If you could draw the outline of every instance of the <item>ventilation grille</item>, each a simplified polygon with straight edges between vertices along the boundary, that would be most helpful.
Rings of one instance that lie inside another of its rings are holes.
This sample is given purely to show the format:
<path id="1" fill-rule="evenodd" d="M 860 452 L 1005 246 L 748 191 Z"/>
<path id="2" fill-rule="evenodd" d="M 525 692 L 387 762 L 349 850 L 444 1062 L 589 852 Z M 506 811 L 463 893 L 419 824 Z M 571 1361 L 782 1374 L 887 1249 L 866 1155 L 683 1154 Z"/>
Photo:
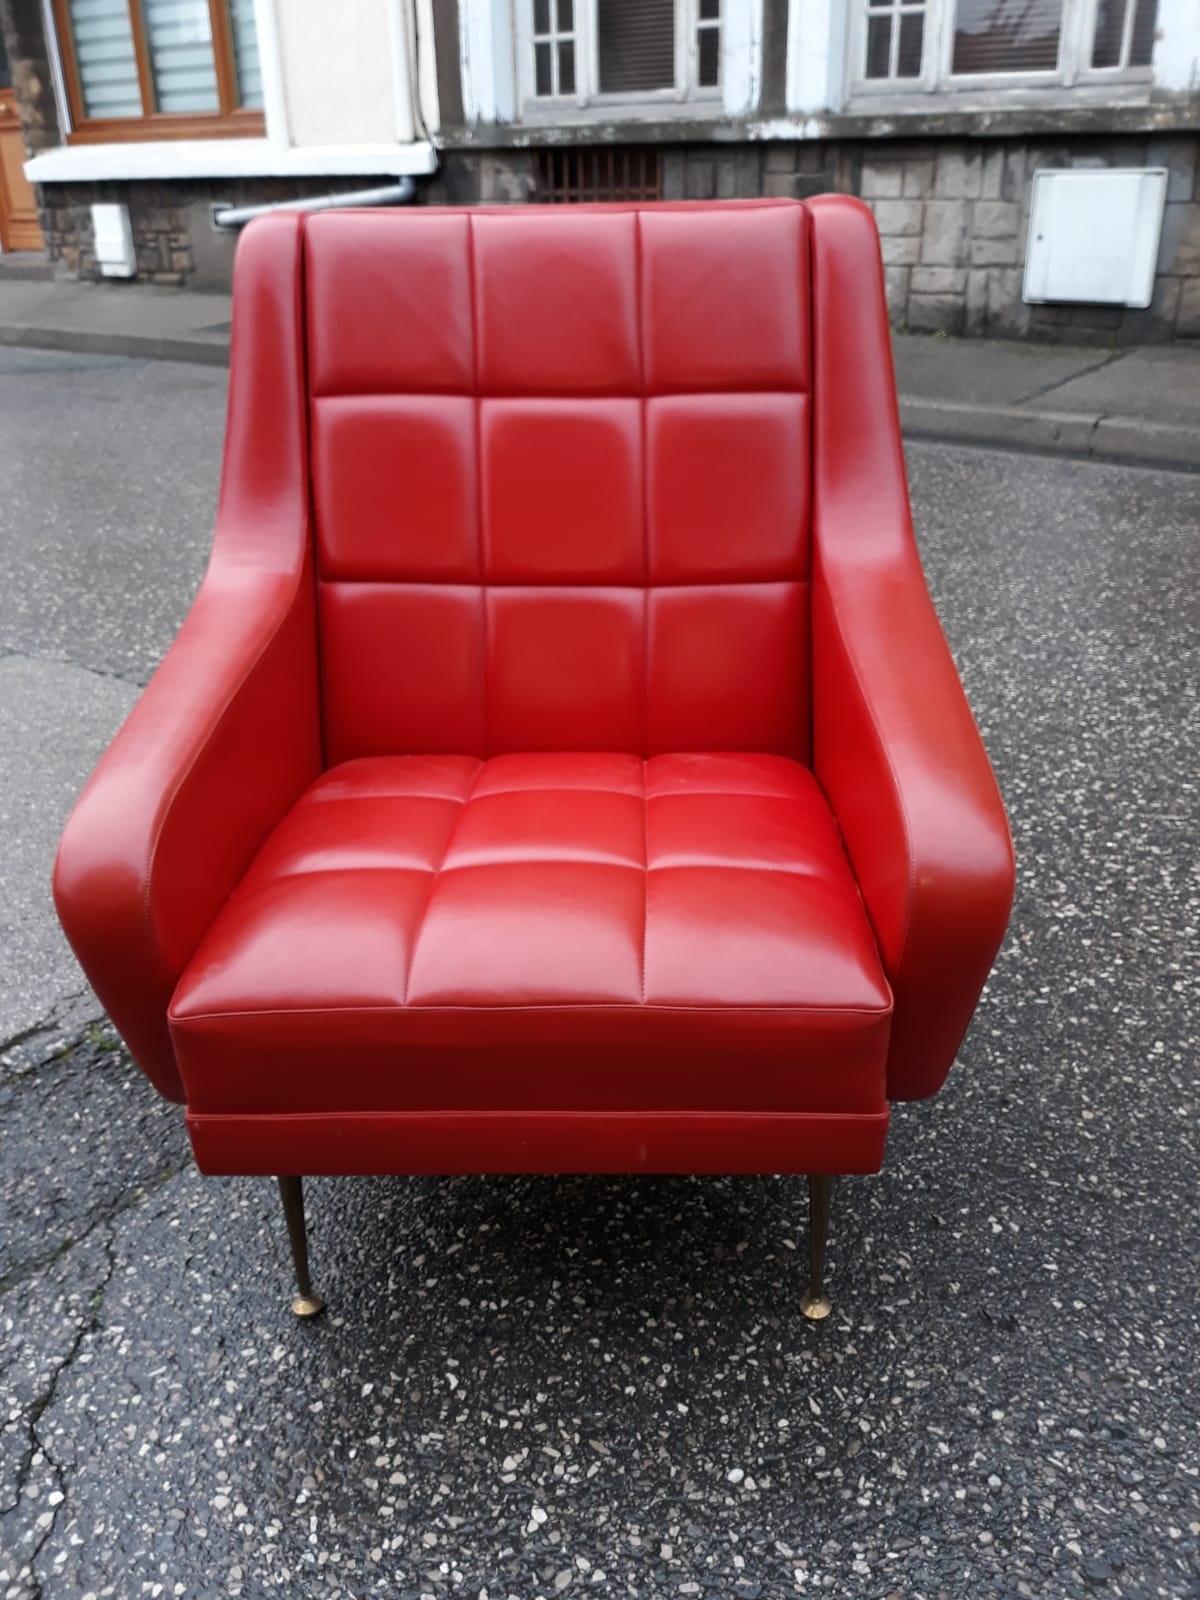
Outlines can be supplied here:
<path id="1" fill-rule="evenodd" d="M 654 201 L 662 198 L 662 153 L 656 149 L 630 146 L 609 146 L 566 149 L 544 149 L 535 151 L 536 200 L 546 203 L 567 203 L 613 201 Z"/>

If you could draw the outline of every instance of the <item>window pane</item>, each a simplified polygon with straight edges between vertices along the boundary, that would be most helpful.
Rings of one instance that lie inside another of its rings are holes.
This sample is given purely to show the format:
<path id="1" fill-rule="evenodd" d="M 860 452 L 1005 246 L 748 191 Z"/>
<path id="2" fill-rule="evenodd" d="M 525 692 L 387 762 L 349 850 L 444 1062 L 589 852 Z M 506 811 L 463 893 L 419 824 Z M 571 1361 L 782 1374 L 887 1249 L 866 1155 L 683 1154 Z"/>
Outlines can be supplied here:
<path id="1" fill-rule="evenodd" d="M 70 0 L 69 6 L 76 59 L 85 115 L 89 117 L 137 117 L 143 114 L 127 0 Z"/>
<path id="2" fill-rule="evenodd" d="M 869 79 L 887 78 L 889 74 L 889 66 L 891 35 L 891 16 L 870 16 L 867 32 L 865 77 Z"/>
<path id="3" fill-rule="evenodd" d="M 720 13 L 720 0 L 699 0 L 699 20 L 718 20 Z"/>
<path id="4" fill-rule="evenodd" d="M 1135 0 L 1135 12 L 1129 60 L 1130 66 L 1146 66 L 1150 65 L 1157 22 L 1158 0 Z"/>
<path id="5" fill-rule="evenodd" d="M 254 15 L 254 0 L 229 0 L 230 16 L 240 105 L 246 108 L 259 109 L 263 106 L 262 78 Z"/>
<path id="6" fill-rule="evenodd" d="M 563 94 L 575 94 L 575 68 L 574 45 L 572 41 L 568 40 L 558 43 L 558 68 L 559 76 L 558 93 Z"/>
<path id="7" fill-rule="evenodd" d="M 207 0 L 142 0 L 158 110 L 170 113 L 204 113 L 220 110 Z"/>
<path id="8" fill-rule="evenodd" d="M 698 86 L 704 88 L 719 86 L 720 50 L 720 31 L 718 27 L 710 26 L 698 30 Z"/>
<path id="9" fill-rule="evenodd" d="M 675 87 L 674 54 L 674 0 L 597 0 L 597 25 L 600 91 L 607 93 L 634 92 Z"/>
<path id="10" fill-rule="evenodd" d="M 553 92 L 552 65 L 551 53 L 552 47 L 549 43 L 537 43 L 535 47 L 535 93 L 539 96 L 550 96 Z"/>
<path id="11" fill-rule="evenodd" d="M 958 0 L 952 70 L 956 74 L 1050 71 L 1057 69 L 1062 15 L 1062 0 Z"/>
<path id="12" fill-rule="evenodd" d="M 534 0 L 534 34 L 546 34 L 551 31 L 550 20 L 550 0 Z"/>
<path id="13" fill-rule="evenodd" d="M 558 31 L 565 33 L 573 32 L 574 27 L 573 14 L 573 5 L 572 0 L 557 0 L 557 15 Z"/>
<path id="14" fill-rule="evenodd" d="M 897 78 L 915 78 L 921 76 L 922 66 L 924 23 L 924 13 L 905 13 L 900 16 L 897 67 Z"/>
<path id="15" fill-rule="evenodd" d="M 1093 45 L 1092 66 L 1096 68 L 1110 68 L 1119 66 L 1127 0 L 1098 0 L 1095 35 Z"/>

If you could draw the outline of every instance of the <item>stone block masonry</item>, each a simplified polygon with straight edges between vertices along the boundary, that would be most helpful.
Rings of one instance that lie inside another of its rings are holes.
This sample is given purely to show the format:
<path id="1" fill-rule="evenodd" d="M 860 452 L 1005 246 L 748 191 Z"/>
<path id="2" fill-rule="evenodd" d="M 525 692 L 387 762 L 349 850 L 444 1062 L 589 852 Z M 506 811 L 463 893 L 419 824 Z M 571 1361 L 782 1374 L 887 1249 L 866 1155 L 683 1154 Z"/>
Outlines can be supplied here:
<path id="1" fill-rule="evenodd" d="M 872 207 L 881 233 L 891 318 L 896 330 L 967 335 L 1025 336 L 1076 343 L 1145 343 L 1200 336 L 1200 142 L 1194 134 L 1156 137 L 1080 138 L 1049 142 L 1016 140 L 937 142 L 873 147 L 862 163 L 859 192 Z M 1109 306 L 1025 305 L 1021 293 L 1033 174 L 1040 168 L 1166 166 L 1169 172 L 1168 194 L 1152 304 L 1147 310 Z"/>
<path id="2" fill-rule="evenodd" d="M 657 141 L 664 199 L 711 199 L 763 196 L 808 197 L 829 191 L 860 195 L 873 208 L 881 238 L 891 321 L 898 331 L 1029 338 L 1055 342 L 1130 345 L 1200 337 L 1200 140 L 1194 132 L 1157 135 L 1080 135 L 1067 138 L 953 138 L 803 141 L 759 140 Z M 1153 300 L 1148 310 L 1103 306 L 1028 306 L 1020 299 L 1033 174 L 1038 168 L 1164 166 L 1171 174 Z M 377 177 L 296 180 L 256 179 L 46 185 L 40 193 L 40 214 L 50 256 L 74 276 L 96 277 L 89 208 L 94 201 L 118 201 L 129 205 L 141 281 L 211 288 L 228 286 L 234 236 L 214 233 L 207 218 L 212 201 L 263 203 L 316 193 L 371 187 Z M 437 174 L 418 183 L 418 204 L 530 203 L 538 201 L 538 161 L 534 149 L 475 144 L 444 149 Z"/>
<path id="3" fill-rule="evenodd" d="M 857 194 L 872 207 L 880 231 L 891 320 L 897 331 L 1028 338 L 1067 343 L 1140 344 L 1200 336 L 1200 140 L 1195 133 L 1154 136 L 1079 136 L 1051 141 L 1033 138 L 718 142 L 661 145 L 663 199 L 706 199 L 768 195 L 804 198 L 827 191 Z M 1153 302 L 1147 310 L 1105 306 L 1029 306 L 1021 298 L 1032 176 L 1038 168 L 1165 166 L 1170 176 Z M 523 202 L 537 199 L 535 160 L 528 149 L 458 148 L 442 151 L 440 172 L 420 193 L 427 203 Z"/>

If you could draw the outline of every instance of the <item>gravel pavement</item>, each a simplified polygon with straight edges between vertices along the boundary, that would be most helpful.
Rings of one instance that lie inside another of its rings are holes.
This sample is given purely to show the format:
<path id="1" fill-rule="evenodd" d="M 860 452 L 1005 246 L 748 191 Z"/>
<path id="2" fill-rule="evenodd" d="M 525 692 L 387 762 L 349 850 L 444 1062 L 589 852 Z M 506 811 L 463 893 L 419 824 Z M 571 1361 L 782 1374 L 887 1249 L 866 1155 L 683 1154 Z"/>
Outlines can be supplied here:
<path id="1" fill-rule="evenodd" d="M 0 1598 L 395 1596 L 893 1597 L 897 1600 L 1200 1596 L 1200 1453 L 1197 1140 L 1200 480 L 1163 473 L 920 444 L 909 451 L 919 525 L 935 591 L 1012 812 L 1021 879 L 1012 931 L 947 1090 L 931 1104 L 897 1108 L 884 1173 L 837 1186 L 831 1239 L 833 1317 L 818 1326 L 801 1320 L 805 1204 L 800 1180 L 587 1179 L 315 1180 L 309 1187 L 315 1278 L 331 1309 L 311 1326 L 291 1319 L 285 1239 L 272 1184 L 197 1177 L 174 1109 L 158 1102 L 101 1020 L 83 1025 L 80 978 L 52 936 L 44 885 L 48 849 L 71 789 L 171 636 L 202 566 L 215 489 L 223 377 L 199 368 L 0 351 L 0 717 L 8 1048 L 0 1057 Z"/>

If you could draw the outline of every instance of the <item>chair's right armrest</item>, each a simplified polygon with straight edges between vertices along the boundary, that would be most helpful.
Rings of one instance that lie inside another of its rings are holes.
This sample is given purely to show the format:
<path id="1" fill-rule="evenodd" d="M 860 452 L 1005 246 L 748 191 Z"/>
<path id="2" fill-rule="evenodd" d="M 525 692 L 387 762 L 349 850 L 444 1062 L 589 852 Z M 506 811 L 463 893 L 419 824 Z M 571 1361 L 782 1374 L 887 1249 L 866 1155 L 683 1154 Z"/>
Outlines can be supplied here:
<path id="1" fill-rule="evenodd" d="M 887 1071 L 889 1098 L 920 1098 L 937 1091 L 949 1070 L 1007 926 L 1015 878 L 1011 841 L 1001 797 L 930 596 L 913 535 L 900 437 L 877 233 L 868 210 L 857 201 L 833 196 L 813 202 L 816 408 L 813 609 L 813 768 L 830 799 L 874 929 L 895 1001 Z"/>
<path id="2" fill-rule="evenodd" d="M 321 755 L 314 585 L 310 554 L 301 306 L 301 219 L 281 214 L 250 226 L 239 247 L 235 275 L 233 354 L 221 498 L 210 568 L 178 637 L 85 788 L 65 829 L 55 869 L 54 894 L 61 922 L 90 982 L 139 1063 L 164 1095 L 183 1098 L 167 1024 L 167 1004 L 184 966 L 267 833 L 320 768 Z"/>

